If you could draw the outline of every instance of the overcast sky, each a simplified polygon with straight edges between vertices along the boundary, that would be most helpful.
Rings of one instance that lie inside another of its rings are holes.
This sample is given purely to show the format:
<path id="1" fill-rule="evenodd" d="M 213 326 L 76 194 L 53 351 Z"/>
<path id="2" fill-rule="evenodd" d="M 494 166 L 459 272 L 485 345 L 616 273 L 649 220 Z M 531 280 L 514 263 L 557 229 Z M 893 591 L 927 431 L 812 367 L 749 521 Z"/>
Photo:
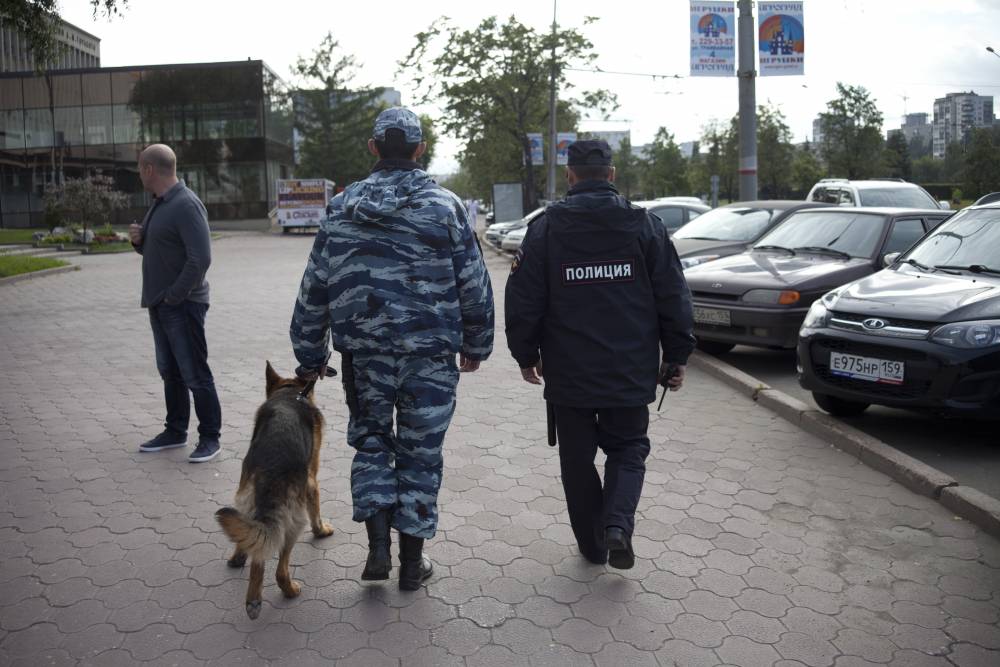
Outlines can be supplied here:
<path id="1" fill-rule="evenodd" d="M 464 0 L 349 2 L 325 0 L 291 0 L 264 3 L 229 0 L 130 0 L 123 17 L 93 20 L 88 0 L 62 0 L 62 17 L 101 38 L 101 65 L 115 66 L 261 59 L 286 79 L 297 55 L 311 53 L 328 31 L 364 65 L 357 82 L 401 89 L 404 105 L 414 98 L 410 84 L 397 74 L 397 64 L 414 44 L 414 34 L 429 27 L 439 16 L 450 16 L 459 26 L 472 27 L 488 14 L 512 15 L 541 31 L 550 28 L 553 6 L 544 0 L 509 0 L 497 4 Z M 885 128 L 898 127 L 903 111 L 931 113 L 934 98 L 966 89 L 985 95 L 1000 95 L 1000 58 L 986 51 L 987 44 L 1000 51 L 1000 0 L 805 0 L 805 76 L 757 78 L 757 101 L 780 106 L 797 142 L 811 137 L 812 120 L 834 96 L 837 81 L 868 87 L 885 115 Z M 611 122 L 585 120 L 581 130 L 631 129 L 633 144 L 648 143 L 661 125 L 667 127 L 679 142 L 697 139 L 706 121 L 730 118 L 737 110 L 737 78 L 689 78 L 689 0 L 561 1 L 556 9 L 560 25 L 582 27 L 584 16 L 599 16 L 599 22 L 583 28 L 599 55 L 596 64 L 605 70 L 683 76 L 669 79 L 571 72 L 570 81 L 581 89 L 604 87 L 617 93 L 620 105 Z M 443 173 L 456 169 L 457 142 L 443 136 L 431 171 Z M 435 115 L 435 107 L 416 109 Z"/>

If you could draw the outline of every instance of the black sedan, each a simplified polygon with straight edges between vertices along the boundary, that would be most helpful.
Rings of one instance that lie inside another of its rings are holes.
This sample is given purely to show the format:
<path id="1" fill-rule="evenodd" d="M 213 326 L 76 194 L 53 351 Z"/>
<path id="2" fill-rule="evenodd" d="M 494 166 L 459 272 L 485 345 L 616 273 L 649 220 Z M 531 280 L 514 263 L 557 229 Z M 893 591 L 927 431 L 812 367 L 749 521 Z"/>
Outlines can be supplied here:
<path id="1" fill-rule="evenodd" d="M 882 271 L 828 293 L 813 304 L 804 322 L 798 347 L 800 385 L 811 391 L 819 407 L 837 416 L 857 415 L 873 404 L 1000 419 L 1000 203 L 962 210 Z"/>
<path id="2" fill-rule="evenodd" d="M 695 329 L 700 349 L 712 353 L 724 353 L 737 344 L 775 348 L 796 348 L 800 326 L 812 302 L 835 287 L 872 274 L 880 268 L 884 254 L 906 250 L 951 213 L 946 211 L 913 209 L 821 207 L 797 211 L 761 239 L 748 251 L 686 269 L 685 274 L 693 296 Z"/>
<path id="3" fill-rule="evenodd" d="M 827 206 L 819 203 L 796 200 L 761 200 L 735 203 L 709 210 L 675 232 L 672 239 L 683 267 L 688 268 L 723 257 L 741 253 L 797 210 Z"/>

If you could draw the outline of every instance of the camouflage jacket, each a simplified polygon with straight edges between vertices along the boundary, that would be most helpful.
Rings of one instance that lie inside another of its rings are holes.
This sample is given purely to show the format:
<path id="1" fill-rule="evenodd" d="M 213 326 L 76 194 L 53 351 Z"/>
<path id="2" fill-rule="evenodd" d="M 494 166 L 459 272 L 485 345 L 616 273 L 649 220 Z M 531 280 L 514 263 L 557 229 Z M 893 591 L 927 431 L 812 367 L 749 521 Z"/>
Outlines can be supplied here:
<path id="1" fill-rule="evenodd" d="M 337 351 L 430 356 L 461 353 L 474 360 L 485 360 L 492 351 L 494 328 L 493 294 L 488 272 L 462 202 L 454 194 L 436 184 L 428 174 L 406 161 L 403 168 L 382 162 L 367 179 L 352 184 L 333 200 L 316 237 L 302 281 L 289 332 L 297 360 L 306 368 L 317 368 L 326 356 L 328 332 Z"/>

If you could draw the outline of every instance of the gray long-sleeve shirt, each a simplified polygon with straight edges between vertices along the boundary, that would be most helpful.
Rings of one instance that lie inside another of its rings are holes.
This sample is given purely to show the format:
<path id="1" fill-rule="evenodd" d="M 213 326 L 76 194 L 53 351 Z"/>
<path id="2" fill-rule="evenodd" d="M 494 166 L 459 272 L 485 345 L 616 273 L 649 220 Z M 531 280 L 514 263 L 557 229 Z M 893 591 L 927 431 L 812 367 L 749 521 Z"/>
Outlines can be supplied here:
<path id="1" fill-rule="evenodd" d="M 164 301 L 172 305 L 187 300 L 204 303 L 209 302 L 209 286 L 204 277 L 211 263 L 210 235 L 206 208 L 193 191 L 186 187 L 184 181 L 180 181 L 160 197 L 156 197 L 142 224 L 142 244 L 134 247 L 143 257 L 141 307 L 151 308 Z"/>

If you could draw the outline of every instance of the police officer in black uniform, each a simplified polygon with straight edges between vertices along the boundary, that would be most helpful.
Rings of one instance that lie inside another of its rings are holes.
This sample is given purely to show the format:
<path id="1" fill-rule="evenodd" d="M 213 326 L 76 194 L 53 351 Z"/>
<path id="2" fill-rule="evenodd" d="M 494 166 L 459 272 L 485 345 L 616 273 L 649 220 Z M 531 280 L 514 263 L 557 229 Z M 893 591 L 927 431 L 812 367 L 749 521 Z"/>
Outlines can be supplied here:
<path id="1" fill-rule="evenodd" d="M 631 539 L 650 446 L 647 432 L 649 417 L 648 404 L 655 399 L 658 381 L 676 392 L 683 384 L 685 364 L 695 345 L 690 294 L 675 250 L 659 218 L 630 203 L 615 189 L 610 147 L 603 141 L 577 141 L 569 146 L 567 177 L 570 188 L 565 199 L 553 204 L 532 223 L 513 264 L 506 287 L 505 310 L 507 343 L 526 381 L 540 385 L 544 369 L 544 395 L 555 416 L 562 478 L 571 524 L 582 554 L 590 561 L 626 570 L 634 565 Z M 598 446 L 606 455 L 604 487 L 594 462 Z"/>

